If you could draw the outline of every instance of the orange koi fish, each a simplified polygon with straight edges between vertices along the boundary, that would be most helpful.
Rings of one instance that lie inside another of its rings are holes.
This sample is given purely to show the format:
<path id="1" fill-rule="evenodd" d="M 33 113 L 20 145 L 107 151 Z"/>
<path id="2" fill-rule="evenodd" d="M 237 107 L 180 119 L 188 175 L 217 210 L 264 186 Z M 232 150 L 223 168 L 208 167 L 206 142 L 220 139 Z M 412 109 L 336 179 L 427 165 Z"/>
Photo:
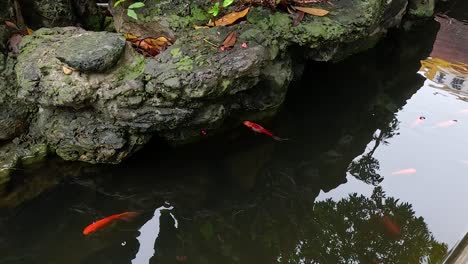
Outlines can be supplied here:
<path id="1" fill-rule="evenodd" d="M 126 212 L 119 214 L 115 214 L 94 222 L 86 227 L 83 231 L 83 235 L 88 235 L 97 231 L 107 226 L 113 222 L 120 219 L 121 220 L 129 221 L 133 219 L 134 217 L 138 216 L 138 213 L 134 212 Z"/>
<path id="2" fill-rule="evenodd" d="M 418 125 L 423 122 L 426 118 L 423 116 L 418 117 L 412 124 L 412 127 L 414 127 Z"/>
<path id="3" fill-rule="evenodd" d="M 395 237 L 399 237 L 401 234 L 401 228 L 391 219 L 387 216 L 383 216 L 383 223 L 385 227 L 389 234 Z"/>
<path id="4" fill-rule="evenodd" d="M 447 127 L 455 124 L 459 121 L 457 120 L 450 120 L 442 122 L 441 122 L 435 125 L 435 127 Z"/>
<path id="5" fill-rule="evenodd" d="M 253 131 L 257 133 L 261 133 L 266 135 L 278 141 L 287 140 L 276 136 L 271 132 L 266 129 L 260 125 L 249 121 L 244 121 L 243 124 L 247 127 L 251 129 Z"/>
<path id="6" fill-rule="evenodd" d="M 393 172 L 392 175 L 404 175 L 413 174 L 417 172 L 415 168 L 407 168 L 409 169 L 405 169 Z"/>

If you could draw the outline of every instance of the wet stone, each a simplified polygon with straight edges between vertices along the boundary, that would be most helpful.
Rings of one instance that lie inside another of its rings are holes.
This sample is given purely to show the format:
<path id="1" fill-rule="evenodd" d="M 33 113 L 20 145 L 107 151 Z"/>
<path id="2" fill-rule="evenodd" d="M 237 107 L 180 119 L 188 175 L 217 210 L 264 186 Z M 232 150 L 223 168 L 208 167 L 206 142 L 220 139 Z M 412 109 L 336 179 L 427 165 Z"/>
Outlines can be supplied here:
<path id="1" fill-rule="evenodd" d="M 66 39 L 59 50 L 57 50 L 56 57 L 61 61 L 75 69 L 82 72 L 100 72 L 108 69 L 115 65 L 123 53 L 125 46 L 125 40 L 121 35 L 105 32 L 90 32 Z"/>

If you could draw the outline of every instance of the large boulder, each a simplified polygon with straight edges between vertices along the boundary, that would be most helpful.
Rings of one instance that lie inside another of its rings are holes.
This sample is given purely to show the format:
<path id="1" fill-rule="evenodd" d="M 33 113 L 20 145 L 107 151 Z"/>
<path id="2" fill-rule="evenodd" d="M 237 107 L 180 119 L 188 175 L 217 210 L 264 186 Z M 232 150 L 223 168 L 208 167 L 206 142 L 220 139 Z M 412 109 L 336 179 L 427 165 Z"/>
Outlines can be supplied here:
<path id="1" fill-rule="evenodd" d="M 190 3 L 181 1 L 150 1 L 145 8 L 136 9 L 139 20 L 127 17 L 123 11 L 132 1 L 128 1 L 111 11 L 116 17 L 116 28 L 123 33 L 130 33 L 143 37 L 158 37 L 162 35 L 177 40 L 167 50 L 154 58 L 146 58 L 139 54 L 117 33 L 91 32 L 75 27 L 43 28 L 24 38 L 13 76 L 17 85 L 9 85 L 13 97 L 12 104 L 27 105 L 27 115 L 17 114 L 0 115 L 3 120 L 26 120 L 23 127 L 29 128 L 26 138 L 36 144 L 44 144 L 65 160 L 78 160 L 93 163 L 118 163 L 145 144 L 155 135 L 173 144 L 192 142 L 238 125 L 245 119 L 256 120 L 273 116 L 284 100 L 289 83 L 300 71 L 298 66 L 308 59 L 324 61 L 338 60 L 373 46 L 389 27 L 398 26 L 406 9 L 407 1 L 360 0 L 338 0 L 334 6 L 323 5 L 331 12 L 325 17 L 306 16 L 298 26 L 292 26 L 292 17 L 284 11 L 275 11 L 262 7 L 252 7 L 244 22 L 227 27 L 193 29 L 193 25 L 203 25 L 209 21 L 207 1 L 195 0 Z M 231 50 L 221 51 L 218 47 L 234 29 L 238 34 L 237 42 Z M 14 131 L 3 138 L 10 138 L 18 132 Z M 223 10 L 230 13 L 232 7 Z"/>
<path id="2" fill-rule="evenodd" d="M 117 163 L 132 153 L 156 134 L 176 144 L 194 140 L 201 137 L 201 130 L 215 131 L 220 128 L 227 117 L 242 116 L 252 113 L 260 114 L 274 111 L 283 101 L 287 86 L 292 77 L 292 68 L 290 58 L 271 58 L 268 48 L 253 44 L 247 49 L 236 48 L 228 52 L 220 52 L 214 48 L 207 49 L 204 40 L 190 41 L 182 39 L 167 51 L 154 59 L 147 59 L 127 47 L 123 55 L 118 49 L 107 49 L 105 45 L 90 45 L 86 43 L 97 43 L 118 42 L 112 46 L 119 48 L 121 35 L 109 33 L 87 32 L 77 28 L 40 29 L 33 35 L 25 38 L 16 69 L 19 86 L 18 98 L 39 106 L 28 133 L 33 137 L 44 139 L 63 159 L 93 162 Z M 86 53 L 73 52 L 79 48 L 73 38 L 85 38 Z M 99 63 L 93 64 L 94 60 L 107 63 L 103 73 Z M 71 73 L 64 71 L 64 67 L 75 68 Z M 213 32 L 212 37 L 223 38 Z M 107 59 L 99 60 L 101 55 Z"/>

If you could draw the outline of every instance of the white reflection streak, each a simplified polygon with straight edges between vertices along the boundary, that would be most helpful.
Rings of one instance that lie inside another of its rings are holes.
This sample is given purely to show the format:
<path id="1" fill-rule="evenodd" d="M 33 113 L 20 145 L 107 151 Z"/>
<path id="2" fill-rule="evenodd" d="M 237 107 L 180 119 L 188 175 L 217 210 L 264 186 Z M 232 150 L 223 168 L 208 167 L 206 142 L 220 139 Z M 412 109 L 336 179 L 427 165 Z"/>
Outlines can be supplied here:
<path id="1" fill-rule="evenodd" d="M 135 257 L 132 261 L 132 264 L 136 264 L 149 263 L 149 261 L 154 254 L 154 246 L 155 242 L 158 237 L 160 230 L 160 218 L 162 210 L 172 210 L 174 207 L 165 207 L 163 206 L 156 209 L 152 218 L 145 223 L 139 230 L 140 234 L 137 238 L 140 244 L 139 249 Z M 171 214 L 171 215 L 175 221 L 175 217 Z M 177 229 L 177 220 L 175 223 Z"/>

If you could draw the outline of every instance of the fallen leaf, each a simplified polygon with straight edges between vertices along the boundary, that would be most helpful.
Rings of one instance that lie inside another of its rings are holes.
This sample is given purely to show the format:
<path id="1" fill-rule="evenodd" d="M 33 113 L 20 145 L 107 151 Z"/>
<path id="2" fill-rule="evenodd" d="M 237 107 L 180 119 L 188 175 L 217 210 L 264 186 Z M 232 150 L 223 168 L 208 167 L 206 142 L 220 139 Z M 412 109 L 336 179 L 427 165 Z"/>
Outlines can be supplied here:
<path id="1" fill-rule="evenodd" d="M 68 66 L 63 66 L 62 69 L 64 73 L 64 74 L 68 75 L 72 74 L 73 70 L 72 69 L 67 67 Z"/>
<path id="2" fill-rule="evenodd" d="M 152 39 L 151 38 L 151 43 L 152 41 L 153 45 L 157 46 L 162 47 L 166 45 L 171 41 L 165 37 L 158 37 L 160 38 Z"/>
<path id="3" fill-rule="evenodd" d="M 213 23 L 213 22 L 206 24 L 209 26 L 228 26 L 234 23 L 238 20 L 246 16 L 248 13 L 250 9 L 250 7 L 247 8 L 239 12 L 233 12 L 224 16 L 217 20 Z"/>
<path id="4" fill-rule="evenodd" d="M 127 41 L 131 41 L 138 40 L 138 37 L 130 33 L 125 33 L 124 36 Z"/>
<path id="5" fill-rule="evenodd" d="M 295 13 L 293 17 L 293 27 L 295 27 L 300 24 L 301 21 L 303 20 L 304 16 L 305 13 L 301 11 L 299 11 Z"/>
<path id="6" fill-rule="evenodd" d="M 237 32 L 235 31 L 231 31 L 226 38 L 223 43 L 223 47 L 226 49 L 228 49 L 232 48 L 235 44 L 237 40 Z"/>
<path id="7" fill-rule="evenodd" d="M 293 8 L 295 9 L 311 15 L 316 16 L 324 16 L 328 14 L 329 12 L 329 11 L 322 9 L 316 8 L 304 7 L 300 7 L 294 6 Z"/>
<path id="8" fill-rule="evenodd" d="M 26 28 L 27 35 L 32 35 L 33 34 L 33 30 L 29 28 Z"/>
<path id="9" fill-rule="evenodd" d="M 19 29 L 16 24 L 10 21 L 4 21 L 5 25 L 12 28 L 19 30 Z"/>
<path id="10" fill-rule="evenodd" d="M 137 51 L 145 56 L 150 57 L 156 56 L 163 51 L 167 49 L 167 47 L 173 44 L 175 42 L 171 39 L 163 36 L 156 38 L 149 37 L 147 38 L 140 38 L 135 35 L 127 32 L 124 36 L 132 45 Z"/>
<path id="11" fill-rule="evenodd" d="M 9 39 L 7 43 L 8 49 L 11 52 L 16 55 L 20 53 L 20 49 L 19 47 L 23 37 L 21 34 L 13 34 Z"/>

